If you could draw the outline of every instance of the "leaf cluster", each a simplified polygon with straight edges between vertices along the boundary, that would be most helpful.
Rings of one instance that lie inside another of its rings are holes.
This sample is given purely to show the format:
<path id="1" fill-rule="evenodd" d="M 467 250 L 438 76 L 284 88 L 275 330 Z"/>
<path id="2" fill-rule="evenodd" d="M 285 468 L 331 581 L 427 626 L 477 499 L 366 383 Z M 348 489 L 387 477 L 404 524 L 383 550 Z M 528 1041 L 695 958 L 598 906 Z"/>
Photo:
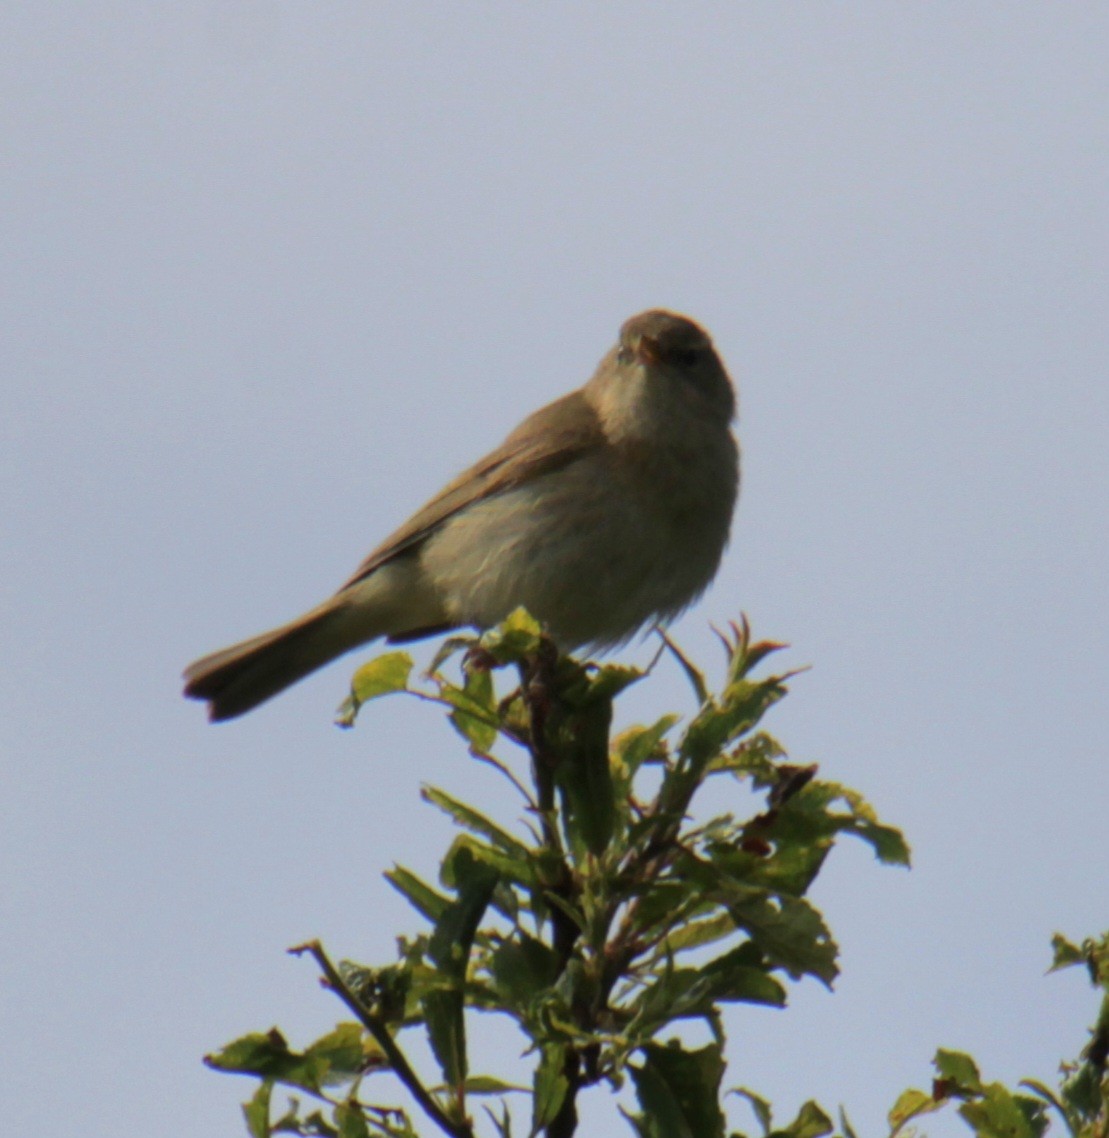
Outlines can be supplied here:
<path id="1" fill-rule="evenodd" d="M 785 1005 L 789 985 L 808 976 L 830 986 L 837 973 L 837 945 L 807 893 L 841 833 L 862 839 L 883 863 L 906 865 L 910 854 L 900 832 L 882 823 L 858 793 L 818 778 L 816 767 L 791 764 L 761 721 L 786 692 L 790 674 L 755 674 L 780 645 L 753 641 L 745 621 L 723 636 L 727 664 L 719 691 L 668 641 L 694 692 L 697 711 L 685 722 L 673 714 L 613 734 L 613 700 L 647 673 L 630 667 L 585 663 L 558 654 L 529 615 L 520 611 L 489 634 L 448 639 L 421 683 L 412 682 L 413 663 L 404 651 L 389 652 L 358 668 L 339 722 L 353 726 L 364 703 L 400 692 L 443 707 L 474 760 L 493 765 L 521 796 L 521 818 L 507 825 L 435 787 L 424 788 L 425 802 L 448 815 L 458 830 L 433 884 L 400 865 L 385 874 L 426 923 L 422 930 L 399 941 L 398 959 L 383 966 L 333 962 L 315 941 L 295 949 L 314 957 L 328 986 L 354 1016 L 302 1052 L 293 1052 L 278 1032 L 245 1036 L 208 1059 L 213 1067 L 258 1076 L 260 1088 L 245 1109 L 250 1133 L 397 1137 L 415 1134 L 409 1106 L 384 1105 L 366 1094 L 366 1080 L 384 1069 L 398 1076 L 419 1109 L 444 1133 L 469 1138 L 479 1122 L 504 1138 L 512 1134 L 507 1095 L 530 1095 L 530 1133 L 565 1138 L 577 1128 L 577 1096 L 589 1086 L 633 1087 L 638 1109 L 625 1115 L 640 1138 L 723 1138 L 724 1007 L 733 1004 Z M 506 1015 L 519 1027 L 535 1060 L 532 1084 L 522 1088 L 475 1066 L 467 1045 L 466 1018 L 473 1013 Z M 424 1085 L 402 1050 L 408 1032 L 423 1032 L 440 1069 L 436 1085 Z M 278 1084 L 316 1101 L 319 1109 L 304 1114 L 298 1104 L 274 1121 L 270 1095 Z M 784 1134 L 813 1138 L 825 1116 L 812 1104 Z M 701 1047 L 687 1042 L 689 1023 L 704 1024 Z M 496 677 L 504 674 L 508 690 L 498 695 Z M 475 1121 L 474 1102 L 487 1104 Z"/>

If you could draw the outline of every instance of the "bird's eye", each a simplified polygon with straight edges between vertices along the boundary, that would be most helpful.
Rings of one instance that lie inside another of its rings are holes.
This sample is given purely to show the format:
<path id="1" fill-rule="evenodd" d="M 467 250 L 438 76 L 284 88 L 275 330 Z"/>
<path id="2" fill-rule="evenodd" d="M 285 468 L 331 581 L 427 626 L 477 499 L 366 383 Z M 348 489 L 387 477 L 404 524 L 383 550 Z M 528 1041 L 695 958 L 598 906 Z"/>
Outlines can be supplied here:
<path id="1" fill-rule="evenodd" d="M 627 364 L 631 362 L 633 357 L 633 354 L 629 348 L 625 346 L 621 346 L 618 350 L 617 355 L 617 361 L 621 364 Z"/>

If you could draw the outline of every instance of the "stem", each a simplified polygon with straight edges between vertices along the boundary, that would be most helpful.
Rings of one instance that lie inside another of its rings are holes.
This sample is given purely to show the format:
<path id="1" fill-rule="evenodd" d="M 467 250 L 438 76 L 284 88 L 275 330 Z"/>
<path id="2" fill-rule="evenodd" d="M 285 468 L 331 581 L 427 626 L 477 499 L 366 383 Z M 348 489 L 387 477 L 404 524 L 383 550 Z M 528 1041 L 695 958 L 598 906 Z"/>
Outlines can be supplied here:
<path id="1" fill-rule="evenodd" d="M 384 1021 L 364 1006 L 345 982 L 318 941 L 312 941 L 288 949 L 290 953 L 298 956 L 306 952 L 312 955 L 324 974 L 325 985 L 335 992 L 367 1030 L 384 1053 L 392 1070 L 424 1111 L 450 1138 L 474 1138 L 471 1124 L 467 1121 L 457 1122 L 451 1119 L 421 1082 L 397 1044 Z"/>
<path id="2" fill-rule="evenodd" d="M 558 855 L 559 880 L 547 886 L 550 892 L 568 903 L 573 903 L 575 891 L 574 876 L 567 862 L 554 817 L 556 809 L 555 790 L 555 769 L 561 757 L 549 743 L 547 727 L 553 704 L 559 695 L 555 675 L 559 652 L 550 641 L 544 640 L 535 656 L 520 664 L 521 696 L 528 713 L 529 727 L 527 745 L 529 751 L 544 846 Z M 576 1097 L 583 1084 L 580 1055 L 571 1047 L 567 1052 L 563 1069 L 568 1084 L 566 1093 L 558 1112 L 545 1128 L 546 1138 L 572 1138 L 577 1129 Z M 552 927 L 552 945 L 558 958 L 560 975 L 569 963 L 580 934 L 578 927 L 560 907 L 553 904 L 550 908 Z"/>

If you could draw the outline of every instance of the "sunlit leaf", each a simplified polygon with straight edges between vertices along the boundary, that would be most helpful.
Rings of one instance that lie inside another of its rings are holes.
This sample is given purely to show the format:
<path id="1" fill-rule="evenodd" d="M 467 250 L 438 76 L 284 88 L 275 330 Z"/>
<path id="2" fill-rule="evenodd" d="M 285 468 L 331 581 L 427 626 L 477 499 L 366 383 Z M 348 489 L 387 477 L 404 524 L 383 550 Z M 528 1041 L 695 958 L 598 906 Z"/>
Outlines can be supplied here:
<path id="1" fill-rule="evenodd" d="M 412 657 L 405 651 L 393 651 L 381 655 L 361 665 L 355 672 L 351 680 L 351 693 L 338 710 L 336 721 L 340 726 L 348 727 L 352 726 L 359 710 L 364 703 L 381 696 L 406 690 L 413 665 Z"/>
<path id="2" fill-rule="evenodd" d="M 403 866 L 398 865 L 382 874 L 390 884 L 408 900 L 416 910 L 433 923 L 437 922 L 451 903 L 450 899 L 437 891 Z"/>
<path id="3" fill-rule="evenodd" d="M 887 1116 L 891 1129 L 890 1138 L 894 1137 L 912 1118 L 941 1109 L 945 1103 L 920 1090 L 911 1088 L 901 1093 Z"/>
<path id="4" fill-rule="evenodd" d="M 1047 1122 L 1044 1104 L 1027 1096 L 1016 1096 L 999 1083 L 992 1083 L 985 1087 L 981 1097 L 961 1105 L 957 1110 L 980 1138 L 1040 1138 L 1046 1128 Z"/>
<path id="5" fill-rule="evenodd" d="M 270 1080 L 263 1080 L 250 1100 L 243 1104 L 242 1109 L 247 1128 L 251 1138 L 270 1138 L 271 1130 L 269 1123 L 270 1103 L 273 1085 Z"/>
<path id="6" fill-rule="evenodd" d="M 522 608 L 518 608 L 499 625 L 485 633 L 480 640 L 481 647 L 501 665 L 522 660 L 538 650 L 542 632 L 541 624 Z"/>
<path id="7" fill-rule="evenodd" d="M 764 1134 L 769 1133 L 772 1123 L 772 1108 L 770 1102 L 746 1087 L 735 1087 L 728 1092 L 740 1096 L 748 1101 Z"/>
<path id="8" fill-rule="evenodd" d="M 939 1078 L 952 1082 L 959 1091 L 979 1093 L 982 1089 L 982 1082 L 977 1066 L 971 1057 L 961 1052 L 938 1049 L 933 1061 Z"/>
<path id="9" fill-rule="evenodd" d="M 525 845 L 494 822 L 467 804 L 460 801 L 438 788 L 426 786 L 421 789 L 421 796 L 447 814 L 459 825 L 486 838 L 496 846 L 515 858 L 525 861 L 530 857 L 530 852 Z"/>
<path id="10" fill-rule="evenodd" d="M 487 753 L 496 741 L 499 731 L 494 703 L 494 691 L 492 675 L 488 669 L 471 668 L 467 670 L 464 689 L 444 684 L 440 693 L 454 708 L 449 717 L 451 724 L 477 753 Z"/>
<path id="11" fill-rule="evenodd" d="M 803 1104 L 794 1120 L 786 1126 L 772 1132 L 770 1138 L 822 1138 L 834 1130 L 834 1123 L 816 1102 L 809 1100 Z"/>

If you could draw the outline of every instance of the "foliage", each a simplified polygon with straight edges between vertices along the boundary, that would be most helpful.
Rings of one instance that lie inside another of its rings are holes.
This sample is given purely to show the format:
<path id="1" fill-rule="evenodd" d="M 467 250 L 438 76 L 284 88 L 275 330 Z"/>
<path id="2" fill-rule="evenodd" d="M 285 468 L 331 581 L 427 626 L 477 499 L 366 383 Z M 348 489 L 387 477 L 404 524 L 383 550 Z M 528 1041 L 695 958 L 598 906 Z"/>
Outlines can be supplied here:
<path id="1" fill-rule="evenodd" d="M 527 613 L 519 612 L 487 635 L 447 640 L 420 686 L 412 684 L 412 660 L 402 651 L 385 653 L 358 669 L 338 722 L 351 727 L 366 701 L 400 691 L 443 706 L 474 760 L 492 765 L 521 794 L 525 817 L 517 830 L 434 787 L 424 789 L 425 801 L 449 816 L 460 832 L 442 859 L 437 886 L 399 865 L 385 875 L 427 924 L 423 932 L 400 940 L 397 961 L 377 967 L 332 959 L 317 941 L 291 949 L 314 958 L 328 987 L 354 1016 L 302 1051 L 293 1051 L 278 1030 L 244 1036 L 206 1059 L 213 1068 L 256 1076 L 260 1086 L 243 1110 L 253 1138 L 283 1133 L 351 1138 L 414 1138 L 413 1105 L 382 1104 L 369 1093 L 376 1072 L 392 1071 L 427 1121 L 454 1138 L 512 1134 L 511 1095 L 530 1096 L 530 1134 L 566 1138 L 576 1131 L 578 1095 L 591 1086 L 633 1087 L 639 1108 L 624 1115 L 639 1138 L 724 1138 L 724 1004 L 785 1005 L 790 984 L 808 975 L 830 986 L 837 973 L 837 945 L 807 893 L 840 834 L 857 836 L 885 863 L 908 865 L 909 851 L 899 831 L 882 824 L 858 793 L 818 779 L 816 767 L 792 765 L 760 721 L 787 690 L 788 673 L 757 678 L 753 672 L 781 645 L 752 641 L 745 621 L 723 638 L 728 664 L 720 693 L 667 641 L 695 691 L 699 709 L 685 725 L 675 714 L 612 735 L 613 700 L 646 673 L 616 664 L 600 666 L 559 655 Z M 1038 1083 L 1018 1095 L 982 1081 L 969 1057 L 940 1051 L 932 1093 L 905 1092 L 890 1116 L 892 1138 L 911 1120 L 950 1101 L 982 1137 L 1039 1138 L 1049 1109 L 1063 1117 L 1075 1138 L 1104 1138 L 1104 1050 L 1092 1047 L 1057 1097 Z M 475 1066 L 467 1044 L 467 1017 L 475 1011 L 508 1015 L 527 1037 L 535 1062 L 531 1086 L 521 1087 Z M 769 1103 L 742 1089 L 767 1138 L 818 1138 L 836 1129 L 821 1107 L 809 1102 L 790 1125 L 773 1128 Z M 422 1032 L 441 1071 L 438 1085 L 427 1086 L 404 1051 L 411 1032 Z M 706 820 L 693 817 L 698 794 L 712 782 L 711 801 L 733 807 Z M 1093 959 L 1094 949 L 1059 941 L 1058 965 Z M 693 1047 L 681 1034 L 690 1020 L 707 1025 L 710 1043 Z M 520 681 L 502 698 L 496 694 L 494 675 L 512 668 Z M 279 1085 L 299 1095 L 276 1118 L 272 1096 Z M 530 767 L 523 775 L 495 751 L 505 743 Z M 444 665 L 461 657 L 458 679 L 448 678 Z M 1105 985 L 1105 944 L 1101 945 L 1099 980 Z"/>

